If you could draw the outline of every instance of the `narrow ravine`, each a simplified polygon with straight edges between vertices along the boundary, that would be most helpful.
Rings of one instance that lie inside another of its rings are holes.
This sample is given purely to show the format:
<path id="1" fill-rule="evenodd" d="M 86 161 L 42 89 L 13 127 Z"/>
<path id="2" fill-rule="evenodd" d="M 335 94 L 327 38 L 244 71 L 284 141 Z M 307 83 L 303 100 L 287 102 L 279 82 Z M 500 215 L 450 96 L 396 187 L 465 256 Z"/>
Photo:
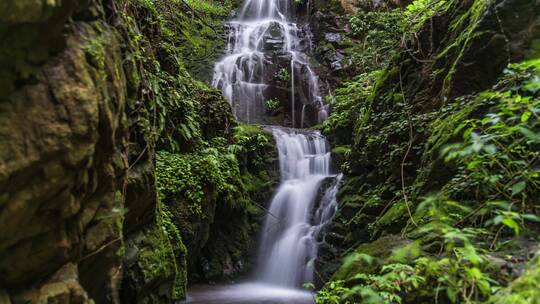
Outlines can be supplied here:
<path id="1" fill-rule="evenodd" d="M 248 123 L 265 123 L 266 103 L 271 94 L 267 80 L 274 64 L 271 60 L 277 56 L 286 57 L 289 62 L 290 84 L 288 99 L 290 109 L 288 127 L 278 126 L 265 126 L 272 132 L 278 150 L 281 181 L 268 208 L 261 236 L 255 272 L 248 283 L 225 286 L 200 286 L 192 288 L 188 293 L 187 303 L 313 303 L 313 294 L 302 288 L 303 284 L 313 282 L 315 273 L 314 267 L 319 244 L 322 240 L 325 226 L 329 223 L 337 208 L 336 194 L 342 174 L 332 174 L 330 149 L 326 138 L 318 131 L 303 129 L 306 104 L 316 109 L 317 122 L 322 122 L 327 116 L 327 108 L 322 102 L 318 77 L 310 66 L 308 52 L 311 44 L 308 32 L 299 29 L 298 25 L 291 21 L 294 17 L 294 3 L 289 0 L 246 0 L 238 18 L 228 23 L 229 33 L 226 56 L 215 65 L 213 85 L 221 91 L 230 103 L 237 120 Z"/>

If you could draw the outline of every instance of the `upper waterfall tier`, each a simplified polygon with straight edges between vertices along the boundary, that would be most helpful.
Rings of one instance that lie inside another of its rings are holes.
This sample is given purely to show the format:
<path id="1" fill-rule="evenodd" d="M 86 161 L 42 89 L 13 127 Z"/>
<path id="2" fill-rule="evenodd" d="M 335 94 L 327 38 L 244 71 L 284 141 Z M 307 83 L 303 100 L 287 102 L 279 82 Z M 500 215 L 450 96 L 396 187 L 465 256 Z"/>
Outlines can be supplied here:
<path id="1" fill-rule="evenodd" d="M 267 101 L 271 99 L 278 99 L 288 110 L 288 125 L 295 127 L 303 127 L 304 123 L 306 104 L 317 110 L 316 122 L 324 120 L 327 115 L 327 110 L 322 101 L 319 90 L 319 79 L 309 63 L 310 59 L 308 54 L 311 50 L 311 42 L 309 30 L 305 28 L 299 28 L 297 24 L 291 21 L 293 14 L 293 5 L 291 0 L 248 0 L 244 5 L 238 18 L 226 24 L 229 35 L 227 40 L 226 55 L 216 64 L 214 69 L 213 86 L 220 89 L 231 104 L 235 115 L 240 121 L 249 122 L 264 123 L 264 117 L 267 110 Z M 281 78 L 288 78 L 285 85 L 276 85 L 276 79 L 279 72 L 285 75 Z"/>
<path id="2" fill-rule="evenodd" d="M 277 18 L 284 21 L 290 17 L 292 6 L 289 0 L 246 0 L 240 14 L 240 19 L 252 19 Z"/>

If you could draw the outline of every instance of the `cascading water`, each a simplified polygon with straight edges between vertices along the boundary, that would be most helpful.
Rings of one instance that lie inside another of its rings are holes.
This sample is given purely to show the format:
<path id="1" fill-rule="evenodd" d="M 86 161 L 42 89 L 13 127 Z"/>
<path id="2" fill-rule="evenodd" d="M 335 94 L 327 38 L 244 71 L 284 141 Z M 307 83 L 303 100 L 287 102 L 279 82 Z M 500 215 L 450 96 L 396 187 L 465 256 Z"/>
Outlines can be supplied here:
<path id="1" fill-rule="evenodd" d="M 309 59 L 305 52 L 311 47 L 310 36 L 289 20 L 292 14 L 293 8 L 292 0 L 246 0 L 238 19 L 228 23 L 229 35 L 227 43 L 226 56 L 216 64 L 214 69 L 213 86 L 220 89 L 231 104 L 235 115 L 240 121 L 261 123 L 266 110 L 267 90 L 269 86 L 265 79 L 267 68 L 275 64 L 270 54 L 279 53 L 279 56 L 286 57 L 290 60 L 290 83 L 291 121 L 292 127 L 304 127 L 298 125 L 296 120 L 297 94 L 301 91 L 297 88 L 307 83 L 306 91 L 308 92 L 304 103 L 312 104 L 318 108 L 318 120 L 321 121 L 327 118 L 327 107 L 323 105 L 319 90 L 319 81 L 318 77 L 309 64 Z M 276 49 L 270 45 L 281 46 L 281 49 Z M 302 44 L 302 38 L 309 41 Z"/>
<path id="2" fill-rule="evenodd" d="M 335 191 L 326 191 L 332 195 L 324 195 L 319 208 L 314 212 L 316 199 L 321 187 L 323 180 L 332 177 L 330 173 L 330 153 L 327 148 L 326 139 L 318 132 L 304 133 L 292 130 L 285 131 L 276 127 L 273 132 L 278 147 L 281 178 L 281 183 L 270 205 L 269 212 L 264 225 L 262 241 L 259 257 L 259 279 L 265 282 L 292 287 L 299 287 L 304 283 L 313 281 L 313 264 L 317 254 L 317 238 L 322 228 L 332 216 L 336 209 Z"/>
<path id="3" fill-rule="evenodd" d="M 314 263 L 317 256 L 318 244 L 322 241 L 324 228 L 337 210 L 336 194 L 342 176 L 330 174 L 330 154 L 327 141 L 319 132 L 295 129 L 304 125 L 306 104 L 317 105 L 319 122 L 327 118 L 327 108 L 320 97 L 318 77 L 308 63 L 309 59 L 301 42 L 301 36 L 306 40 L 310 39 L 309 31 L 301 31 L 296 24 L 289 21 L 293 14 L 292 0 L 246 0 L 238 19 L 229 23 L 230 33 L 228 39 L 227 54 L 215 67 L 213 85 L 222 91 L 233 107 L 235 116 L 241 121 L 262 123 L 264 119 L 268 85 L 265 81 L 266 71 L 272 64 L 268 52 L 286 54 L 290 61 L 290 79 L 291 128 L 270 127 L 278 147 L 281 182 L 270 205 L 263 228 L 257 266 L 257 273 L 251 283 L 230 286 L 195 289 L 188 294 L 188 303 L 233 303 L 304 304 L 313 303 L 312 293 L 298 289 L 304 283 L 314 281 Z M 297 96 L 303 96 L 302 105 L 297 113 Z M 281 45 L 279 49 L 268 49 L 268 44 Z M 299 114 L 300 124 L 296 123 Z"/>
<path id="4" fill-rule="evenodd" d="M 265 221 L 258 260 L 257 274 L 251 283 L 191 291 L 187 303 L 214 304 L 313 304 L 312 293 L 298 289 L 303 283 L 312 282 L 314 278 L 314 262 L 317 256 L 318 245 L 323 237 L 324 228 L 331 220 L 337 208 L 336 196 L 342 175 L 332 175 L 330 169 L 330 154 L 326 140 L 319 132 L 299 130 L 277 127 L 271 127 L 278 148 L 281 182 L 270 205 Z M 326 188 L 321 190 L 322 184 L 326 184 Z"/>

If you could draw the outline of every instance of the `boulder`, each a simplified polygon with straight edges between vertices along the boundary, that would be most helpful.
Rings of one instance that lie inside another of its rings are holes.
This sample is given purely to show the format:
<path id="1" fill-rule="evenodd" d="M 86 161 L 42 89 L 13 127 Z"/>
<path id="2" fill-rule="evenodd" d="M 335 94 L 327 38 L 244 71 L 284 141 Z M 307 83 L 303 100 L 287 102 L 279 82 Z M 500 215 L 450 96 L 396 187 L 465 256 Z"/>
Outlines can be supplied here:
<path id="1" fill-rule="evenodd" d="M 89 300 L 88 295 L 79 282 L 78 270 L 76 265 L 72 263 L 67 263 L 42 284 L 33 287 L 19 294 L 13 296 L 13 304 L 24 303 L 42 304 L 55 303 L 84 304 L 94 303 L 93 301 Z M 2 303 L 2 297 L 0 294 L 0 303 Z"/>

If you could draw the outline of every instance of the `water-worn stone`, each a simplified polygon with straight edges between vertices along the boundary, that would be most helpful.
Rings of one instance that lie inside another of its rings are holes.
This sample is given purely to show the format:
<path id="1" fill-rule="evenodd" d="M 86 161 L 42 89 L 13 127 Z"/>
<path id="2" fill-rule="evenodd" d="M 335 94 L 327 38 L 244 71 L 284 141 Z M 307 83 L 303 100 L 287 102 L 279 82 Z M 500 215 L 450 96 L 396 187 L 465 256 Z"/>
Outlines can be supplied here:
<path id="1" fill-rule="evenodd" d="M 68 263 L 61 268 L 44 283 L 33 287 L 19 294 L 13 296 L 14 304 L 23 303 L 43 304 L 54 303 L 87 304 L 94 303 L 88 299 L 88 295 L 79 282 L 78 271 L 77 266 L 72 263 Z"/>
<path id="2" fill-rule="evenodd" d="M 342 38 L 340 33 L 325 33 L 325 40 L 331 43 L 338 43 L 340 42 Z"/>

